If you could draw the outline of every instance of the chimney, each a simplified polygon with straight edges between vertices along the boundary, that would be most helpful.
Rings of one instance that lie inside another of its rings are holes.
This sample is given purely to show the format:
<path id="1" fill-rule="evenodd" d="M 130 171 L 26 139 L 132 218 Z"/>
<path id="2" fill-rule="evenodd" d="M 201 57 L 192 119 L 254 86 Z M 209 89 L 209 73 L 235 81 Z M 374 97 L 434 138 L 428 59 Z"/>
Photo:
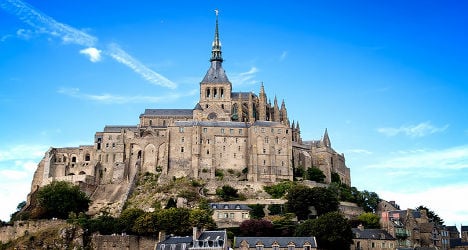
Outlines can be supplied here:
<path id="1" fill-rule="evenodd" d="M 199 235 L 198 228 L 197 227 L 193 227 L 193 234 L 192 238 L 193 236 L 193 241 L 196 241 L 198 239 Z"/>
<path id="2" fill-rule="evenodd" d="M 166 238 L 166 236 L 165 231 L 161 230 L 160 232 L 159 230 L 159 236 L 158 234 L 159 240 L 159 242 L 161 242 L 165 240 Z"/>

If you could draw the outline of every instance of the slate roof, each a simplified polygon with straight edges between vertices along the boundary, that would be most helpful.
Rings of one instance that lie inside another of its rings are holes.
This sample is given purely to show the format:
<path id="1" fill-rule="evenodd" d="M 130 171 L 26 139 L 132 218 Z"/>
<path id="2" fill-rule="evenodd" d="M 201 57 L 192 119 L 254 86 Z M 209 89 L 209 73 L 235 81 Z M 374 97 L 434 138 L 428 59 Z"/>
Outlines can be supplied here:
<path id="1" fill-rule="evenodd" d="M 216 249 L 223 248 L 226 244 L 227 239 L 227 235 L 226 231 L 203 231 L 198 238 L 194 243 L 194 249 L 211 249 L 218 248 Z"/>
<path id="2" fill-rule="evenodd" d="M 218 61 L 212 61 L 210 67 L 201 83 L 223 83 L 230 84 L 230 82 L 228 79 L 224 69 L 222 67 L 222 62 Z"/>
<path id="3" fill-rule="evenodd" d="M 278 243 L 278 244 L 280 248 L 287 248 L 287 247 L 290 242 L 294 242 L 296 246 L 297 247 L 301 247 L 306 243 L 310 243 L 310 244 L 312 248 L 316 248 L 317 246 L 316 240 L 315 237 L 235 237 L 234 240 L 234 248 L 240 248 L 240 244 L 245 240 L 249 245 L 250 246 L 255 246 L 256 244 L 261 242 L 265 247 L 268 246 L 268 247 L 272 246 L 274 242 Z"/>
<path id="4" fill-rule="evenodd" d="M 355 239 L 367 239 L 386 240 L 395 240 L 395 238 L 390 235 L 387 231 L 380 229 L 364 229 L 362 230 L 358 228 L 352 228 L 353 233 Z"/>
<path id="5" fill-rule="evenodd" d="M 461 226 L 461 232 L 465 232 L 468 231 L 468 226 Z"/>
<path id="6" fill-rule="evenodd" d="M 193 246 L 193 240 L 191 236 L 171 236 L 157 244 L 157 250 L 185 250 Z M 175 248 L 171 248 L 171 245 L 175 245 Z M 185 248 L 183 247 L 184 245 L 185 243 Z"/>
<path id="7" fill-rule="evenodd" d="M 145 112 L 140 116 L 193 116 L 193 109 L 145 109 Z"/>
<path id="8" fill-rule="evenodd" d="M 123 129 L 127 129 L 135 131 L 139 128 L 137 126 L 133 126 L 115 125 L 106 125 L 103 132 L 114 133 L 122 132 L 120 131 Z"/>
<path id="9" fill-rule="evenodd" d="M 239 128 L 248 128 L 249 124 L 243 122 L 239 122 L 219 121 L 175 121 L 175 126 L 184 127 L 198 126 L 211 127 L 220 127 Z"/>
<path id="10" fill-rule="evenodd" d="M 450 245 L 452 248 L 458 246 L 468 246 L 468 242 L 462 242 L 461 238 L 457 238 L 459 239 L 450 239 Z"/>
<path id="11" fill-rule="evenodd" d="M 211 209 L 228 210 L 252 210 L 250 207 L 244 204 L 236 204 L 218 203 L 211 203 L 209 204 Z"/>
<path id="12" fill-rule="evenodd" d="M 198 238 L 198 240 L 214 240 L 219 237 L 221 239 L 225 239 L 227 236 L 226 231 L 205 231 L 201 233 L 201 234 Z"/>
<path id="13" fill-rule="evenodd" d="M 241 98 L 241 99 L 246 100 L 249 98 L 249 95 L 253 95 L 253 98 L 257 97 L 254 93 L 248 92 L 231 92 L 231 99 L 234 101 L 238 100 L 240 94 Z"/>
<path id="14" fill-rule="evenodd" d="M 278 122 L 268 121 L 255 121 L 253 124 L 253 126 L 268 127 L 281 126 L 282 124 Z"/>
<path id="15" fill-rule="evenodd" d="M 459 233 L 458 228 L 455 226 L 446 226 L 447 231 L 457 233 Z"/>

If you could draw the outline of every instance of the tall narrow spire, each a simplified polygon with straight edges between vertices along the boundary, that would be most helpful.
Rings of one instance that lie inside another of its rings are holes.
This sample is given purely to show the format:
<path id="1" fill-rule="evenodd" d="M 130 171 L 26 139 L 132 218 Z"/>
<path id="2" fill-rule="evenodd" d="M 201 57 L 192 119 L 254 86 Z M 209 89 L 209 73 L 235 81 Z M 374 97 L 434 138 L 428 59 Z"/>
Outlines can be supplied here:
<path id="1" fill-rule="evenodd" d="M 221 47 L 221 43 L 219 39 L 218 22 L 218 12 L 220 12 L 216 9 L 215 11 L 216 15 L 216 19 L 215 34 L 214 39 L 212 45 L 212 53 L 210 61 L 218 61 L 222 62 L 223 61 Z"/>

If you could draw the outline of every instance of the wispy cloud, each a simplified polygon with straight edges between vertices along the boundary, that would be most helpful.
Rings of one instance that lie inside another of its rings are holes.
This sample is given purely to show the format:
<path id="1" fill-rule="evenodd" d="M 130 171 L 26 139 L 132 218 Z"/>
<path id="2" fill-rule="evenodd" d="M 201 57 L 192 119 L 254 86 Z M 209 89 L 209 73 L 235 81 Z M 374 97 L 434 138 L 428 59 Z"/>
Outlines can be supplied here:
<path id="1" fill-rule="evenodd" d="M 279 61 L 284 61 L 286 58 L 288 54 L 288 52 L 287 51 L 283 51 L 280 56 L 279 59 Z"/>
<path id="2" fill-rule="evenodd" d="M 46 34 L 53 37 L 59 37 L 65 43 L 77 44 L 87 47 L 79 53 L 87 55 L 92 62 L 98 62 L 101 58 L 101 51 L 96 46 L 99 38 L 60 22 L 34 8 L 30 5 L 19 0 L 5 0 L 0 2 L 0 7 L 16 16 L 25 23 L 34 28 L 34 32 L 20 28 L 17 32 L 17 36 L 27 39 L 31 37 L 31 33 Z M 107 54 L 117 61 L 129 67 L 135 72 L 151 83 L 172 89 L 176 88 L 176 84 L 159 74 L 153 71 L 123 50 L 117 44 L 113 43 L 108 46 Z M 4 36 L 1 38 L 2 42 L 10 36 Z"/>
<path id="3" fill-rule="evenodd" d="M 80 53 L 88 56 L 91 62 L 97 62 L 101 60 L 101 50 L 99 50 L 93 47 L 88 47 L 90 48 L 83 49 L 79 51 Z"/>
<path id="4" fill-rule="evenodd" d="M 412 137 L 423 137 L 432 134 L 445 131 L 449 126 L 448 124 L 441 127 L 438 127 L 434 126 L 429 122 L 425 122 L 415 125 L 401 126 L 398 128 L 387 127 L 379 128 L 377 130 L 378 132 L 383 134 L 387 136 L 396 136 L 400 134 L 403 134 Z"/>
<path id="5" fill-rule="evenodd" d="M 350 149 L 345 151 L 348 153 L 358 154 L 365 155 L 371 155 L 372 153 L 371 151 L 364 149 Z"/>
<path id="6" fill-rule="evenodd" d="M 48 146 L 40 145 L 16 145 L 6 148 L 4 148 L 0 149 L 0 162 L 14 160 L 20 160 L 31 159 L 41 157 L 43 156 L 45 152 L 48 148 Z"/>
<path id="7" fill-rule="evenodd" d="M 137 73 L 139 74 L 145 79 L 154 84 L 166 87 L 173 89 L 176 88 L 176 84 L 169 80 L 163 76 L 153 71 L 134 58 L 123 50 L 117 44 L 113 43 L 108 46 L 109 49 L 108 54 L 117 61 L 129 67 Z"/>
<path id="8" fill-rule="evenodd" d="M 28 4 L 19 0 L 5 0 L 0 3 L 0 7 L 16 16 L 25 23 L 36 29 L 36 32 L 42 33 L 61 38 L 63 42 L 76 44 L 91 47 L 97 43 L 97 38 L 65 24 L 56 21 L 56 20 L 34 8 Z"/>
<path id="9" fill-rule="evenodd" d="M 410 169 L 416 171 L 423 169 L 426 171 L 431 170 L 443 171 L 444 170 L 449 170 L 468 169 L 468 145 L 462 145 L 464 146 L 450 148 L 441 150 L 416 150 L 411 152 L 397 153 L 400 155 L 393 156 L 378 163 L 370 165 L 366 168 L 373 168 L 384 169 L 392 171 L 396 169 Z"/>
<path id="10" fill-rule="evenodd" d="M 258 83 L 260 81 L 254 80 L 256 73 L 260 70 L 254 66 L 252 66 L 249 70 L 245 72 L 237 73 L 232 74 L 230 78 L 231 78 L 232 83 L 238 86 L 243 85 L 249 85 Z"/>
<path id="11" fill-rule="evenodd" d="M 186 93 L 169 93 L 162 96 L 141 96 L 143 95 L 129 96 L 115 95 L 106 93 L 102 94 L 91 94 L 83 93 L 77 88 L 60 88 L 57 92 L 61 94 L 76 98 L 94 101 L 109 104 L 116 104 L 139 103 L 157 103 L 170 102 L 178 100 L 185 97 L 195 96 L 198 92 L 198 90 L 192 90 Z"/>

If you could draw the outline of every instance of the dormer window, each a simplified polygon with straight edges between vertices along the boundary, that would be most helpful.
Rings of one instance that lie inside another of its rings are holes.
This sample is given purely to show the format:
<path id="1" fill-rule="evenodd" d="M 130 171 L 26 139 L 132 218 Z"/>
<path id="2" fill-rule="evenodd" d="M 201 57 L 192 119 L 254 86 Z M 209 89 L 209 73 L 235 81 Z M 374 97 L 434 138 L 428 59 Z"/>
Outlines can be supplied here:
<path id="1" fill-rule="evenodd" d="M 213 204 L 212 207 L 213 209 L 217 209 L 217 205 L 215 204 Z"/>
<path id="2" fill-rule="evenodd" d="M 235 208 L 236 209 L 240 209 L 241 208 L 240 205 L 236 205 Z"/>

